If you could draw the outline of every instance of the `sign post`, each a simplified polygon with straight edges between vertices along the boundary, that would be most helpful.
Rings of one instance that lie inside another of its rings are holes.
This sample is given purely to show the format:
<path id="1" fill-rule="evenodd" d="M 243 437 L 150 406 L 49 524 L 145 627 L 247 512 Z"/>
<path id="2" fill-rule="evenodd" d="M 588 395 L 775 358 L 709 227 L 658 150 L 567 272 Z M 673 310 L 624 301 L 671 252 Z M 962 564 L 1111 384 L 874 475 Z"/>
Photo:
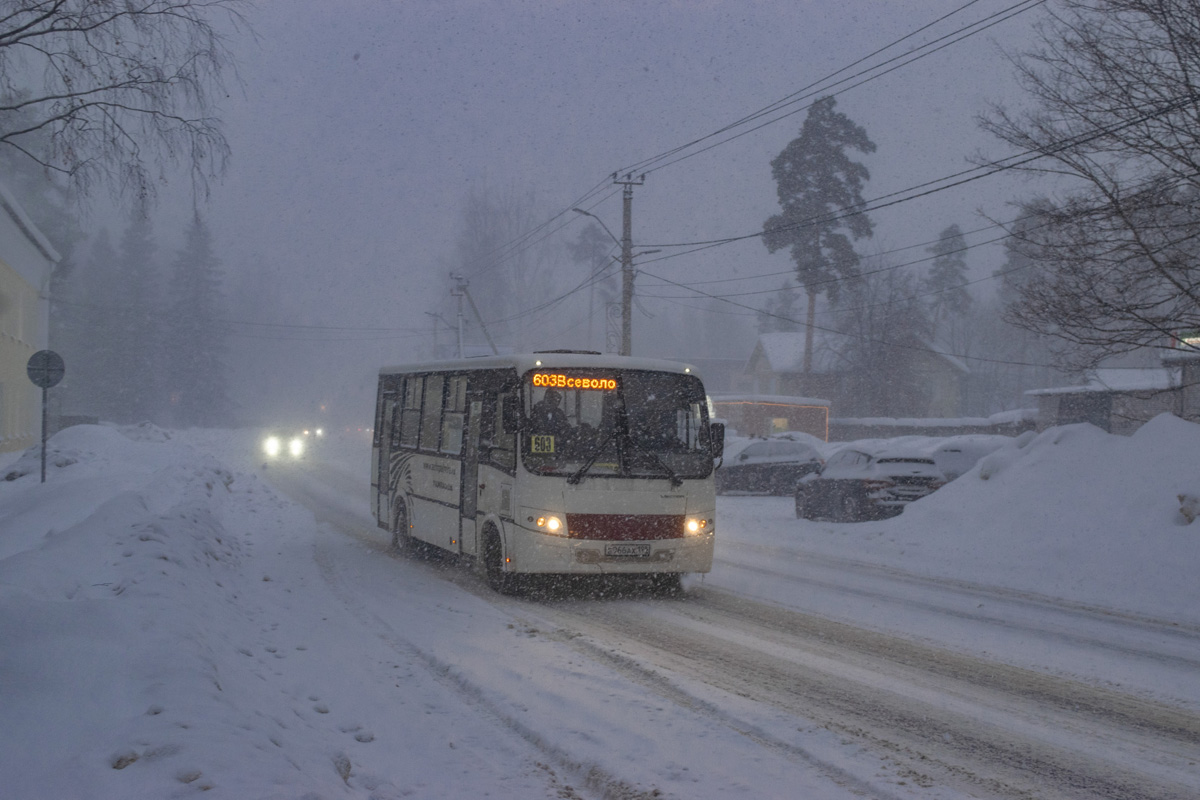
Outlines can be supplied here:
<path id="1" fill-rule="evenodd" d="M 45 484 L 46 476 L 47 411 L 47 390 L 60 382 L 65 374 L 65 365 L 61 356 L 53 350 L 42 350 L 32 354 L 27 363 L 27 373 L 30 379 L 34 384 L 42 389 L 42 422 L 41 445 L 41 482 Z"/>

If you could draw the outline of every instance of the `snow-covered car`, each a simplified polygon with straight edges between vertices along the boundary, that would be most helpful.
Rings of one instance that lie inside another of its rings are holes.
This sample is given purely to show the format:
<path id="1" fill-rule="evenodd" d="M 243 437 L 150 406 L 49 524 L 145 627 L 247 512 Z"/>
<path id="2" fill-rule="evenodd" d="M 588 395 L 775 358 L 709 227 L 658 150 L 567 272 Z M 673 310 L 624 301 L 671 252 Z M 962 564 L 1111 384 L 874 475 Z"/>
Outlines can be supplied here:
<path id="1" fill-rule="evenodd" d="M 838 521 L 851 522 L 895 516 L 901 512 L 906 504 L 928 495 L 947 482 L 931 456 L 916 450 L 891 449 L 873 453 L 850 446 L 832 455 L 819 472 L 804 477 L 797 486 L 795 492 L 796 517 L 808 519 L 828 518 Z"/>
<path id="2" fill-rule="evenodd" d="M 740 492 L 765 493 L 785 496 L 791 494 L 801 478 L 818 470 L 823 462 L 817 449 L 808 443 L 781 439 L 752 440 L 735 452 L 727 453 L 724 462 L 713 476 L 717 493 Z"/>
<path id="3" fill-rule="evenodd" d="M 941 442 L 932 453 L 935 462 L 948 481 L 953 480 L 969 471 L 983 457 L 1014 441 L 1014 437 L 994 434 L 965 434 L 948 437 Z"/>

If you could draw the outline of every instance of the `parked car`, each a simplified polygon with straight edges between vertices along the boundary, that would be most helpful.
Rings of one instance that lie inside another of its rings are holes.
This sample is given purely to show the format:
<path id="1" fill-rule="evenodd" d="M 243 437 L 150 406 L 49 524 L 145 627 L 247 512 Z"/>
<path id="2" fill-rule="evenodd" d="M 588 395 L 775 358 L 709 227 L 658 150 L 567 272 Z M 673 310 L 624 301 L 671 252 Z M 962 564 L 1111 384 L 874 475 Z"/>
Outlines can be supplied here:
<path id="1" fill-rule="evenodd" d="M 828 518 L 838 521 L 853 522 L 868 519 L 880 519 L 899 514 L 906 504 L 929 494 L 946 483 L 946 478 L 937 467 L 933 458 L 918 451 L 893 449 L 872 453 L 856 448 L 846 448 L 831 456 L 818 473 L 804 477 L 795 489 L 796 517 L 808 519 Z"/>
<path id="2" fill-rule="evenodd" d="M 808 443 L 781 439 L 753 440 L 741 449 L 727 454 L 723 464 L 715 473 L 715 484 L 717 493 L 740 492 L 766 493 L 786 496 L 791 494 L 801 478 L 818 470 L 823 462 L 817 449 Z"/>
<path id="3" fill-rule="evenodd" d="M 983 457 L 1014 441 L 1014 437 L 992 434 L 967 434 L 945 438 L 932 453 L 935 463 L 949 481 L 957 478 L 969 471 Z"/>

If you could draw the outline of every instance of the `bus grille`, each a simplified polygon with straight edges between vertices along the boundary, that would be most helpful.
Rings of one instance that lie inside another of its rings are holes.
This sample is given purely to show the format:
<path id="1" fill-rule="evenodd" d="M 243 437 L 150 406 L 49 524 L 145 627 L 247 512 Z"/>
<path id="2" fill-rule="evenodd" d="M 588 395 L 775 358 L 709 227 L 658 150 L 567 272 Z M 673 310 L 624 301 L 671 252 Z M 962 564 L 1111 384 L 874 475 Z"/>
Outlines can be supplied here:
<path id="1" fill-rule="evenodd" d="M 684 538 L 684 516 L 678 515 L 576 514 L 566 514 L 568 538 L 610 541 L 636 541 Z"/>

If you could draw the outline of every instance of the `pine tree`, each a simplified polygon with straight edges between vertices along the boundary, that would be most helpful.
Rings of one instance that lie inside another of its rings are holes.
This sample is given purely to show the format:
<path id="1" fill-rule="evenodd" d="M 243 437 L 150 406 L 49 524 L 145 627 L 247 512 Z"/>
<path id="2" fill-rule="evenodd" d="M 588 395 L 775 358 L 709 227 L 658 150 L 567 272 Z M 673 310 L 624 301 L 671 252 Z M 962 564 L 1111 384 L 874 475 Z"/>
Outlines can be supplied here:
<path id="1" fill-rule="evenodd" d="M 64 332 L 62 352 L 68 371 L 64 389 L 64 405 L 71 413 L 94 416 L 104 420 L 118 419 L 119 401 L 115 393 L 119 382 L 113 378 L 118 368 L 118 352 L 121 345 L 114 308 L 120 300 L 115 293 L 121 284 L 118 257 L 107 230 L 103 228 L 93 239 L 87 257 L 74 271 L 75 277 L 62 291 L 58 305 L 64 313 Z"/>
<path id="2" fill-rule="evenodd" d="M 870 175 L 865 166 L 850 159 L 847 149 L 869 154 L 877 149 L 864 130 L 845 115 L 834 110 L 837 101 L 831 96 L 816 101 L 810 108 L 799 134 L 771 163 L 782 213 L 773 216 L 764 223 L 763 242 L 771 253 L 788 247 L 796 266 L 797 276 L 808 297 L 807 328 L 804 371 L 811 371 L 814 321 L 817 297 L 824 292 L 835 302 L 838 294 L 838 281 L 856 275 L 859 258 L 850 241 L 872 236 L 872 224 L 865 213 L 853 213 L 863 206 L 862 187 Z"/>
<path id="3" fill-rule="evenodd" d="M 114 341 L 111 395 L 116 402 L 112 417 L 119 422 L 136 422 L 161 420 L 163 405 L 161 366 L 163 323 L 160 308 L 154 245 L 150 220 L 144 210 L 138 210 L 134 215 L 120 242 L 118 250 L 120 279 L 119 292 L 112 312 Z"/>
<path id="4" fill-rule="evenodd" d="M 620 291 L 619 277 L 620 271 L 612 257 L 615 242 L 596 223 L 590 223 L 580 231 L 578 238 L 567 245 L 571 258 L 586 269 L 589 303 L 589 315 L 587 331 L 587 347 L 595 347 L 593 328 L 599 328 L 601 344 L 605 340 L 606 310 L 609 304 L 615 302 Z"/>
<path id="5" fill-rule="evenodd" d="M 212 247 L 211 234 L 201 216 L 197 213 L 187 231 L 185 243 L 175 259 L 169 282 L 167 302 L 170 320 L 165 337 L 164 381 L 169 404 L 168 417 L 173 426 L 206 426 L 229 425 L 232 415 L 232 406 L 227 393 L 227 372 L 225 360 L 228 350 L 225 329 L 220 319 L 224 316 L 221 264 Z"/>
<path id="6" fill-rule="evenodd" d="M 926 251 L 934 256 L 923 286 L 930 297 L 929 306 L 932 319 L 938 327 L 950 319 L 964 317 L 970 308 L 972 299 L 966 287 L 967 264 L 965 255 L 966 245 L 965 239 L 958 225 L 954 223 L 941 232 L 938 242 Z"/>
<path id="7" fill-rule="evenodd" d="M 774 332 L 792 332 L 799 331 L 802 326 L 798 320 L 799 312 L 798 303 L 799 297 L 792 281 L 787 280 L 776 294 L 767 300 L 765 307 L 757 314 L 758 334 L 762 334 Z"/>

